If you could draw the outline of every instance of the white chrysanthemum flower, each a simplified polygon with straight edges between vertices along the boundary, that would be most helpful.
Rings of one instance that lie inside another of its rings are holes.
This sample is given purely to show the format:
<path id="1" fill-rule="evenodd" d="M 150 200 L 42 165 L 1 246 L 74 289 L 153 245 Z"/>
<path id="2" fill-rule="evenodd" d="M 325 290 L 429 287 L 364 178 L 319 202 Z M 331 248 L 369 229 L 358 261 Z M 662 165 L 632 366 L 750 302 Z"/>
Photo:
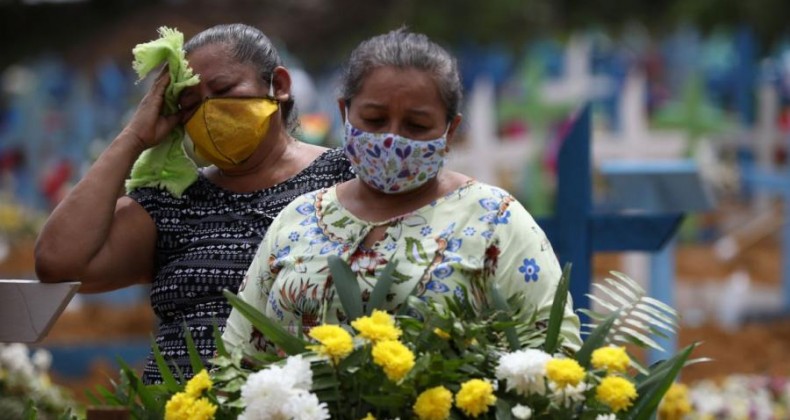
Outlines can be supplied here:
<path id="1" fill-rule="evenodd" d="M 617 420 L 616 415 L 614 414 L 598 414 L 600 415 L 596 416 L 595 420 Z"/>
<path id="2" fill-rule="evenodd" d="M 310 362 L 302 358 L 301 354 L 296 356 L 292 356 L 287 359 L 283 369 L 283 375 L 292 379 L 294 388 L 300 389 L 308 391 L 312 388 L 312 372 L 310 366 Z"/>
<path id="3" fill-rule="evenodd" d="M 52 356 L 50 352 L 44 349 L 39 349 L 34 352 L 32 359 L 32 363 L 37 371 L 41 373 L 46 372 L 50 369 L 52 361 Z"/>
<path id="4" fill-rule="evenodd" d="M 721 391 L 713 381 L 702 381 L 691 389 L 689 396 L 697 412 L 703 415 L 707 414 L 714 415 L 726 409 L 727 405 L 725 398 L 722 395 Z"/>
<path id="5" fill-rule="evenodd" d="M 35 369 L 30 359 L 28 347 L 20 342 L 0 346 L 0 366 L 4 366 L 15 380 L 21 383 L 32 381 L 35 377 Z"/>
<path id="6" fill-rule="evenodd" d="M 563 407 L 570 407 L 575 403 L 582 402 L 586 399 L 584 393 L 588 388 L 586 382 L 579 382 L 576 386 L 568 385 L 563 388 L 559 388 L 557 384 L 550 380 L 549 385 L 551 392 L 550 400 Z"/>
<path id="7" fill-rule="evenodd" d="M 283 414 L 294 420 L 326 420 L 330 418 L 326 403 L 321 403 L 315 394 L 301 390 L 294 390 L 294 392 L 286 403 L 283 408 Z"/>
<path id="8" fill-rule="evenodd" d="M 531 418 L 532 414 L 532 410 L 530 407 L 518 404 L 513 407 L 511 411 L 514 417 L 520 420 L 527 420 Z"/>
<path id="9" fill-rule="evenodd" d="M 528 395 L 534 393 L 545 394 L 545 367 L 547 362 L 553 358 L 550 355 L 542 351 L 534 349 L 527 349 L 505 354 L 499 359 L 499 363 L 496 369 L 496 378 L 507 381 L 507 391 L 514 390 L 521 395 Z"/>
<path id="10" fill-rule="evenodd" d="M 274 367 L 250 374 L 246 382 L 241 389 L 241 398 L 246 409 L 238 418 L 243 419 L 288 419 L 282 412 L 283 406 L 290 398 L 293 391 L 293 378 L 286 378 L 282 373 L 282 369 L 278 367 Z"/>

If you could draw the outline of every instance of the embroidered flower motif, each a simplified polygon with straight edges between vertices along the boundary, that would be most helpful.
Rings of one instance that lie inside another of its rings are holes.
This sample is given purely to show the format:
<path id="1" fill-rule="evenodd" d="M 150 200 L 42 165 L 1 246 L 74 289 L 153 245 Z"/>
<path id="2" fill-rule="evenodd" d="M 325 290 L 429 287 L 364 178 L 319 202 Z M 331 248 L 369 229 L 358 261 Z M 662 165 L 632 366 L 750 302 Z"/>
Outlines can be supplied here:
<path id="1" fill-rule="evenodd" d="M 463 232 L 465 236 L 473 236 L 476 232 L 475 228 L 471 227 L 466 227 Z"/>
<path id="2" fill-rule="evenodd" d="M 426 289 L 432 291 L 436 293 L 445 293 L 449 291 L 449 287 L 442 283 L 434 280 L 432 280 L 426 285 Z"/>
<path id="3" fill-rule="evenodd" d="M 392 251 L 396 249 L 397 247 L 397 243 L 393 242 L 391 242 L 385 246 L 385 250 L 390 251 Z"/>
<path id="4" fill-rule="evenodd" d="M 289 239 L 292 241 L 298 241 L 298 240 L 300 236 L 298 232 L 292 231 L 289 235 Z"/>
<path id="5" fill-rule="evenodd" d="M 519 272 L 523 273 L 525 277 L 525 282 L 533 281 L 537 281 L 539 277 L 538 272 L 539 274 L 540 268 L 535 259 L 523 259 L 523 265 L 519 268 Z"/>
<path id="6" fill-rule="evenodd" d="M 500 248 L 496 245 L 491 245 L 485 250 L 484 267 L 484 274 L 487 276 L 493 276 L 496 272 L 498 264 L 498 259 L 501 253 Z"/>
<path id="7" fill-rule="evenodd" d="M 387 264 L 386 258 L 375 250 L 363 250 L 362 248 L 358 248 L 351 256 L 349 259 L 350 266 L 353 272 L 371 276 L 375 275 L 375 271 L 378 266 Z"/>
<path id="8" fill-rule="evenodd" d="M 315 212 L 315 208 L 313 204 L 308 202 L 300 205 L 296 208 L 296 211 L 300 214 L 305 215 L 309 215 L 314 213 Z"/>
<path id="9" fill-rule="evenodd" d="M 433 274 L 436 278 L 440 279 L 444 279 L 450 276 L 454 271 L 453 267 L 449 264 L 444 263 L 440 264 L 434 269 Z M 446 291 L 448 290 L 443 290 Z"/>
<path id="10" fill-rule="evenodd" d="M 453 293 L 454 293 L 456 297 L 462 301 L 464 300 L 465 296 L 465 295 L 462 288 L 460 286 L 456 286 Z"/>
<path id="11" fill-rule="evenodd" d="M 486 230 L 481 233 L 481 236 L 486 239 L 489 240 L 493 237 L 493 233 L 495 233 L 491 230 Z"/>
<path id="12" fill-rule="evenodd" d="M 423 226 L 425 227 L 421 228 L 420 233 L 422 236 L 427 236 L 432 232 L 432 228 L 429 226 Z"/>

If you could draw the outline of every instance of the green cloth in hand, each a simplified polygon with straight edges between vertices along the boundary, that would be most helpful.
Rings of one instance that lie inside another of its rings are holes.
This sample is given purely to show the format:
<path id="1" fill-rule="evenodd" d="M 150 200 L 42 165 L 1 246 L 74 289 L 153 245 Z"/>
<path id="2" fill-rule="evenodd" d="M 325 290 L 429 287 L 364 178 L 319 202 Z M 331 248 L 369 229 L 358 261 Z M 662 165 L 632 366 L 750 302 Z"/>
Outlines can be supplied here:
<path id="1" fill-rule="evenodd" d="M 134 164 L 130 176 L 126 183 L 127 193 L 142 187 L 153 187 L 162 188 L 179 198 L 183 193 L 198 177 L 197 166 L 186 154 L 183 148 L 184 130 L 183 125 L 177 125 L 160 144 L 143 152 Z M 161 26 L 158 31 L 160 36 L 157 40 L 137 45 L 133 50 L 134 59 L 133 66 L 140 80 L 154 69 L 167 62 L 171 82 L 164 93 L 163 115 L 169 115 L 177 112 L 178 96 L 185 87 L 199 84 L 199 75 L 194 75 L 185 58 L 183 34 L 177 30 Z"/>

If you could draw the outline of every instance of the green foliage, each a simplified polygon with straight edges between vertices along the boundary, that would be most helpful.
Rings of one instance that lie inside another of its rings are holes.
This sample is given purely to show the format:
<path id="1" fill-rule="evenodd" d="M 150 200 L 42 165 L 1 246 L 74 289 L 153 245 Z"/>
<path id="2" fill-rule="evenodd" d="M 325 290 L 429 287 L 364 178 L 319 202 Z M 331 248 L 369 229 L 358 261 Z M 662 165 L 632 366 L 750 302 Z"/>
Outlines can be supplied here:
<path id="1" fill-rule="evenodd" d="M 225 293 L 232 305 L 283 352 L 242 356 L 239 350 L 222 349 L 211 363 L 212 389 L 202 395 L 218 407 L 216 419 L 235 418 L 246 408 L 240 392 L 252 373 L 284 363 L 287 357 L 300 355 L 311 364 L 312 386 L 310 390 L 328 409 L 333 419 L 360 419 L 370 412 L 378 418 L 412 417 L 415 400 L 426 389 L 442 386 L 455 395 L 470 379 L 498 380 L 499 387 L 494 391 L 496 401 L 481 418 L 510 419 L 517 404 L 529 406 L 535 419 L 564 418 L 594 419 L 597 415 L 611 413 L 611 409 L 596 397 L 596 388 L 608 373 L 590 363 L 596 350 L 606 345 L 630 342 L 650 348 L 651 341 L 644 338 L 654 330 L 675 331 L 676 316 L 671 308 L 646 296 L 633 281 L 618 273 L 599 288 L 617 304 L 598 299 L 610 313 L 588 312 L 596 324 L 579 351 L 574 354 L 563 347 L 560 333 L 566 299 L 570 269 L 565 267 L 548 320 L 538 320 L 535 308 L 521 308 L 519 295 L 506 300 L 495 286 L 489 284 L 487 300 L 476 305 L 465 288 L 440 301 L 411 298 L 404 303 L 398 315 L 390 319 L 394 324 L 380 324 L 400 331 L 399 340 L 413 356 L 413 363 L 402 378 L 394 381 L 373 354 L 376 342 L 366 338 L 359 323 L 354 325 L 359 334 L 354 338 L 354 349 L 342 359 L 331 359 L 309 348 L 309 342 L 290 334 L 281 326 L 230 292 Z M 543 391 L 520 391 L 496 370 L 504 355 L 519 356 L 524 349 L 531 349 L 551 360 L 573 358 L 585 369 L 576 402 L 565 403 L 559 389 L 553 387 L 549 373 L 542 373 Z M 90 399 L 129 408 L 135 418 L 162 418 L 168 400 L 184 391 L 154 342 L 154 356 L 166 382 L 161 385 L 145 386 L 129 367 L 121 363 L 122 375 L 113 392 L 99 386 Z M 616 373 L 635 385 L 637 395 L 629 408 L 619 413 L 618 418 L 649 419 L 695 348 L 693 344 L 671 358 L 647 369 Z M 349 286 L 339 286 L 338 294 L 351 293 L 340 301 L 360 310 L 357 320 L 370 315 L 385 299 L 371 299 L 369 308 L 364 308 L 361 301 L 354 303 L 351 296 L 359 299 L 360 293 Z M 332 263 L 335 285 L 356 283 L 356 276 L 343 260 L 335 259 Z M 395 268 L 393 263 L 385 269 L 380 282 L 388 291 Z M 465 417 L 459 409 L 453 407 L 448 415 L 453 419 Z M 195 351 L 194 342 L 186 340 L 191 353 Z M 372 294 L 386 296 L 385 291 L 379 290 Z M 640 323 L 629 322 L 629 318 L 638 318 Z"/>

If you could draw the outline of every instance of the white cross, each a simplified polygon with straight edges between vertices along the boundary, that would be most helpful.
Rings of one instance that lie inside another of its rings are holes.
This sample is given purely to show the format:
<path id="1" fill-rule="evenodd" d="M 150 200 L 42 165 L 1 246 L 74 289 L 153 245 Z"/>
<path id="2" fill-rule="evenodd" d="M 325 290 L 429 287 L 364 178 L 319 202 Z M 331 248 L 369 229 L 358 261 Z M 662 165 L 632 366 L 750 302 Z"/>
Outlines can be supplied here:
<path id="1" fill-rule="evenodd" d="M 645 104 L 646 90 L 646 80 L 644 74 L 637 70 L 630 70 L 627 76 L 618 110 L 622 122 L 620 132 L 602 131 L 593 132 L 593 157 L 596 164 L 609 160 L 619 159 L 640 160 L 673 159 L 681 158 L 687 148 L 687 141 L 685 136 L 682 132 L 665 130 L 658 131 L 649 129 Z"/>

